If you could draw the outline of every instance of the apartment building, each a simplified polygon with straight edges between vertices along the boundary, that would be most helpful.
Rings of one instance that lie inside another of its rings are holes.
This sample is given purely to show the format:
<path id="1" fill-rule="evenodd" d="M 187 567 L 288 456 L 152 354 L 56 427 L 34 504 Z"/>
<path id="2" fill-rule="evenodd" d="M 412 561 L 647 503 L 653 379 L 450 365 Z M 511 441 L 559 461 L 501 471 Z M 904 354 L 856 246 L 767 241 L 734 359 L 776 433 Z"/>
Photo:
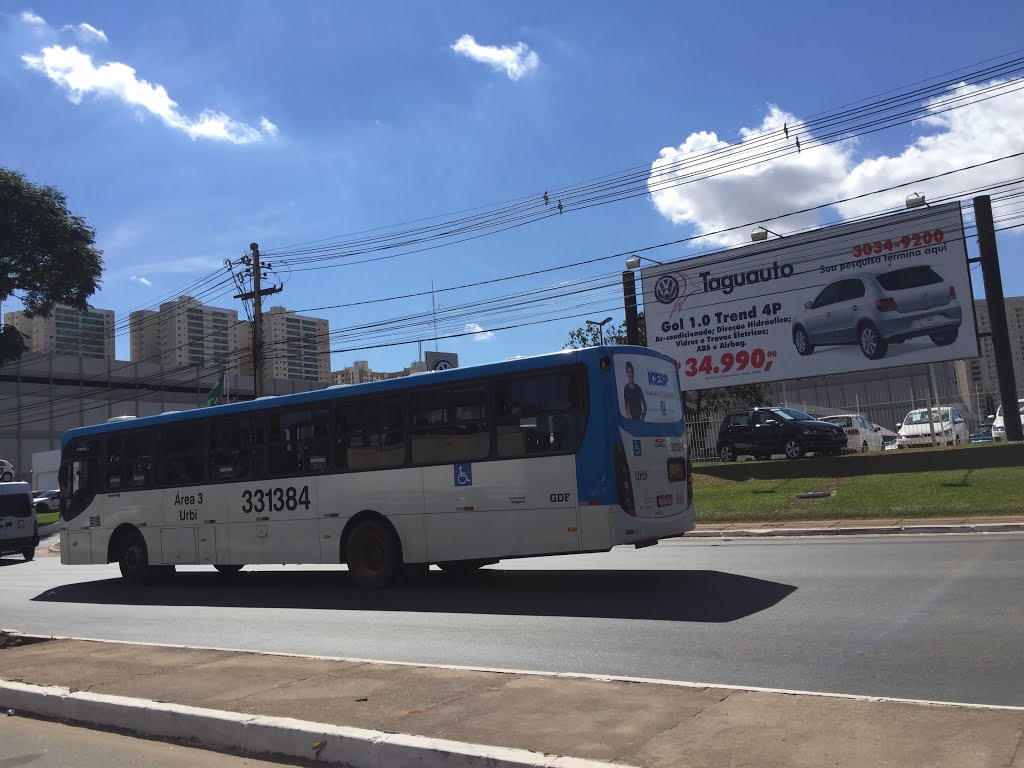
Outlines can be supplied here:
<path id="1" fill-rule="evenodd" d="M 176 300 L 161 304 L 159 310 L 144 310 L 131 313 L 129 318 L 130 338 L 130 357 L 133 362 L 152 361 L 158 359 L 166 367 L 176 368 L 198 365 L 220 365 L 228 372 L 237 373 L 239 368 L 238 349 L 238 311 L 207 306 L 193 297 L 183 296 Z"/>
<path id="2" fill-rule="evenodd" d="M 115 359 L 115 311 L 90 307 L 84 311 L 63 305 L 56 305 L 48 317 L 37 316 L 29 317 L 22 311 L 13 311 L 4 314 L 4 323 L 13 326 L 23 335 L 28 352 L 44 352 L 101 359 Z"/>
<path id="3" fill-rule="evenodd" d="M 264 376 L 277 379 L 328 382 L 330 378 L 330 348 L 328 320 L 300 315 L 281 306 L 274 306 L 263 313 L 264 353 Z M 237 329 L 237 343 L 242 358 L 240 371 L 244 374 L 251 375 L 253 370 L 251 357 L 252 335 L 251 323 L 243 322 Z"/>

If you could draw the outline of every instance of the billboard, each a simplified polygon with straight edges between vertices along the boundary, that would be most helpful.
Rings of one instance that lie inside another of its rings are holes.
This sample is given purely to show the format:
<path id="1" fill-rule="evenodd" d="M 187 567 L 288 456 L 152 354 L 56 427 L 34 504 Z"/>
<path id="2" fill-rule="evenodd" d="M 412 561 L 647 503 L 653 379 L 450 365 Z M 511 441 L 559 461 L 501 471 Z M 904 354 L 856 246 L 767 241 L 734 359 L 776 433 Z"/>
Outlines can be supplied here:
<path id="1" fill-rule="evenodd" d="M 647 268 L 641 272 L 648 346 L 675 358 L 685 391 L 976 357 L 978 350 L 970 279 L 959 201 L 779 238 L 706 256 Z"/>

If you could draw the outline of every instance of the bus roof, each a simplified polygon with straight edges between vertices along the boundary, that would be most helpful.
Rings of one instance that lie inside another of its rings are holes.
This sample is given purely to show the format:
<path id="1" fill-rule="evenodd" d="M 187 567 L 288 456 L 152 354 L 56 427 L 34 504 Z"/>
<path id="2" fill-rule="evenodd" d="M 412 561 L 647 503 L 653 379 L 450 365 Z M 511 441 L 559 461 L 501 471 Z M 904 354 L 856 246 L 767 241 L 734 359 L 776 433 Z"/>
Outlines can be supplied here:
<path id="1" fill-rule="evenodd" d="M 594 364 L 602 355 L 615 354 L 645 355 L 675 362 L 669 356 L 646 347 L 622 345 L 606 345 L 576 350 L 570 350 L 474 366 L 429 372 L 430 376 L 414 375 L 380 381 L 343 386 L 327 387 L 306 392 L 266 397 L 210 407 L 200 407 L 150 416 L 125 419 L 70 429 L 62 435 L 61 449 L 73 438 L 119 431 L 270 409 L 287 406 L 315 403 L 389 392 L 398 392 L 422 387 L 559 366 L 577 362 Z"/>

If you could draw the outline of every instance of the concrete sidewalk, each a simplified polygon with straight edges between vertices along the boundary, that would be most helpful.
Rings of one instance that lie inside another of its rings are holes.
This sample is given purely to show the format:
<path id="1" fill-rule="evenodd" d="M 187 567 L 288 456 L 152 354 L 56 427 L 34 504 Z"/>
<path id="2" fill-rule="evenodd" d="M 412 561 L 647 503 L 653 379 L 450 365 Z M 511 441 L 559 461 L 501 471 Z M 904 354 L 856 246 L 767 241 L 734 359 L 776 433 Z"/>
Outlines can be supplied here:
<path id="1" fill-rule="evenodd" d="M 686 537 L 744 537 L 847 535 L 915 534 L 936 533 L 992 533 L 1024 531 L 1024 516 L 1010 515 L 1006 516 L 982 516 L 935 518 L 898 518 L 876 519 L 813 520 L 775 522 L 747 522 L 700 524 Z"/>
<path id="2" fill-rule="evenodd" d="M 193 740 L 214 748 L 265 752 L 365 766 L 430 766 L 593 765 L 552 757 L 561 756 L 653 768 L 688 766 L 935 766 L 1024 768 L 1024 708 L 973 707 L 563 675 L 478 670 L 67 640 L 53 640 L 0 650 L 0 679 L 17 682 L 0 684 L 0 706 L 160 736 Z M 388 756 L 368 751 L 357 735 L 372 732 L 374 742 L 390 747 Z M 30 689 L 17 683 L 63 687 L 83 694 Z"/>

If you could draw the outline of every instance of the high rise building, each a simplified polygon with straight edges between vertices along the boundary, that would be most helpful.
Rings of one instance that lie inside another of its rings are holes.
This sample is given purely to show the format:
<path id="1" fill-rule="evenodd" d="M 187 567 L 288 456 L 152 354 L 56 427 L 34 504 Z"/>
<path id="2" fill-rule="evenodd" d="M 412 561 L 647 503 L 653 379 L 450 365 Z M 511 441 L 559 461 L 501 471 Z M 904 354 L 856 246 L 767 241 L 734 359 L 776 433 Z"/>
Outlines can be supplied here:
<path id="1" fill-rule="evenodd" d="M 271 378 L 326 382 L 330 380 L 330 360 L 329 323 L 326 319 L 303 316 L 280 306 L 275 306 L 263 313 L 264 354 L 264 375 Z M 251 323 L 245 322 L 238 326 L 237 343 L 242 356 L 241 372 L 250 376 L 253 372 L 251 355 L 252 337 Z"/>
<path id="2" fill-rule="evenodd" d="M 25 339 L 27 352 L 45 352 L 102 359 L 114 359 L 115 354 L 114 339 L 114 311 L 92 308 L 81 310 L 62 305 L 56 305 L 48 317 L 39 316 L 29 317 L 22 311 L 12 311 L 4 315 L 4 323 L 16 327 Z"/>
<path id="3" fill-rule="evenodd" d="M 965 361 L 970 389 L 998 396 L 998 379 L 996 369 L 996 360 L 990 336 L 984 335 L 979 340 L 981 357 Z M 1010 341 L 1011 352 L 1018 389 L 1024 389 L 1024 296 L 1006 298 L 1005 302 Z M 975 310 L 979 334 L 988 334 L 991 329 L 988 305 L 986 299 L 975 300 Z"/>
<path id="4" fill-rule="evenodd" d="M 165 367 L 206 366 L 222 366 L 227 372 L 236 373 L 239 366 L 237 333 L 238 311 L 207 306 L 195 298 L 183 296 L 176 300 L 163 303 L 158 311 L 144 310 L 131 313 L 129 320 L 131 361 L 136 362 L 158 358 Z"/>

